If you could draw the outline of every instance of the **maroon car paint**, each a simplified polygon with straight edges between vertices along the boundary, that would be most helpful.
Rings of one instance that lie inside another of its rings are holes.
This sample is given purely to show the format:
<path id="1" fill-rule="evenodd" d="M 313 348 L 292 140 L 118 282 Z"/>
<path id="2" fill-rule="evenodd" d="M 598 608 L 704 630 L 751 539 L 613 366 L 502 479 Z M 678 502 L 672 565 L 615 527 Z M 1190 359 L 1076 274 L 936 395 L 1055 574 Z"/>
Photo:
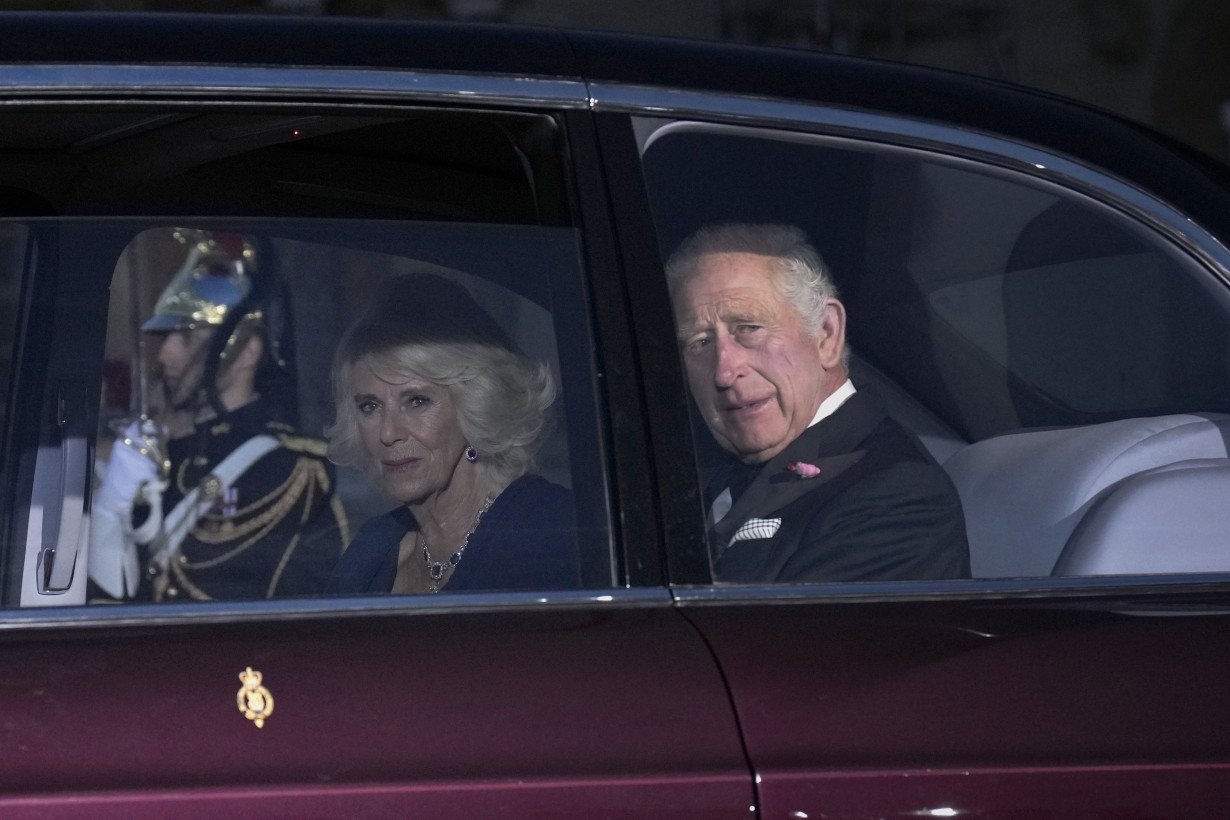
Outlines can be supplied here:
<path id="1" fill-rule="evenodd" d="M 263 815 L 269 788 L 304 810 L 336 788 L 356 812 L 391 810 L 449 816 L 537 813 L 530 806 L 550 807 L 550 813 L 585 815 L 616 806 L 620 817 L 673 806 L 679 816 L 746 816 L 754 798 L 731 706 L 710 654 L 692 628 L 670 607 L 622 608 L 610 605 L 588 610 L 458 612 L 444 610 L 396 616 L 141 628 L 125 633 L 36 631 L 7 642 L 0 671 L 1 791 L 22 798 L 0 803 L 0 810 L 36 804 L 61 810 L 132 808 L 165 799 L 158 807 L 243 807 Z M 237 708 L 238 673 L 250 666 L 260 671 L 276 705 L 264 728 L 256 728 Z M 78 794 L 67 803 L 55 795 Z"/>
<path id="2" fill-rule="evenodd" d="M 713 647 L 732 690 L 766 818 L 892 816 L 928 816 L 927 811 L 952 808 L 964 817 L 1206 816 L 1230 800 L 1230 759 L 1226 757 L 1225 727 L 1230 725 L 1230 702 L 1223 684 L 1230 674 L 1230 636 L 1225 616 L 1125 614 L 1089 611 L 928 603 L 892 604 L 690 605 L 686 611 Z"/>

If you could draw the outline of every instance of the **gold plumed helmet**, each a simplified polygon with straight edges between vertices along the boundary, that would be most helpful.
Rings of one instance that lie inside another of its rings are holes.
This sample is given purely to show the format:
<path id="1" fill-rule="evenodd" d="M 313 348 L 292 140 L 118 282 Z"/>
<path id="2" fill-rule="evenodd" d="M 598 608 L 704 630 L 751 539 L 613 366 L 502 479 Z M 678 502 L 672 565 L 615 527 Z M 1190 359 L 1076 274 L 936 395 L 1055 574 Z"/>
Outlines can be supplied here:
<path id="1" fill-rule="evenodd" d="M 203 230 L 179 228 L 173 232 L 174 239 L 189 247 L 183 263 L 159 298 L 152 317 L 141 326 L 145 332 L 163 332 L 223 325 L 231 311 L 243 304 L 253 290 L 252 275 L 255 265 L 255 250 L 249 238 L 236 234 L 211 233 Z"/>

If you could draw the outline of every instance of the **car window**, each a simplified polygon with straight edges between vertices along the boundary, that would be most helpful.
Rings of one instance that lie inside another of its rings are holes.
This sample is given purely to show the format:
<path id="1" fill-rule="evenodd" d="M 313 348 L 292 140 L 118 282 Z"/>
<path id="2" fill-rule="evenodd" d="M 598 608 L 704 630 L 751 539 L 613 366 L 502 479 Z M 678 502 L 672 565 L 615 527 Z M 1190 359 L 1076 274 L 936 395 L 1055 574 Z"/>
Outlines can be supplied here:
<path id="1" fill-rule="evenodd" d="M 25 604 L 248 600 L 377 594 L 609 588 L 615 580 L 605 508 L 594 382 L 576 232 L 570 224 L 553 120 L 535 116 L 428 113 L 383 116 L 140 115 L 133 141 L 166 146 L 126 198 L 101 189 L 115 168 L 86 165 L 75 210 L 109 210 L 107 220 L 61 217 L 39 222 L 68 251 L 46 260 L 40 274 L 64 290 L 109 286 L 109 295 L 77 319 L 83 329 L 98 315 L 99 341 L 77 369 L 84 380 L 97 371 L 100 389 L 78 553 L 60 598 L 37 599 L 23 580 Z M 61 557 L 39 548 L 76 502 L 66 489 L 68 441 L 53 429 L 39 457 L 23 574 L 50 585 Z M 212 135 L 211 147 L 178 141 L 190 133 Z M 138 147 L 110 147 L 115 162 Z"/>
<path id="2" fill-rule="evenodd" d="M 846 371 L 857 399 L 821 427 L 845 426 L 824 438 L 804 421 L 787 438 L 809 429 L 820 442 L 805 462 L 779 463 L 740 445 L 739 435 L 778 435 L 761 421 L 732 422 L 735 413 L 762 413 L 753 400 L 772 399 L 786 409 L 806 367 L 777 380 L 766 349 L 739 343 L 739 333 L 767 333 L 741 319 L 729 326 L 731 364 L 714 353 L 699 385 L 689 370 L 695 437 L 715 579 L 746 581 L 873 581 L 1230 571 L 1217 546 L 1230 431 L 1230 308 L 1224 283 L 1181 248 L 1181 238 L 1166 236 L 1092 196 L 986 163 L 872 143 L 742 127 L 643 120 L 637 124 L 655 227 L 668 270 L 683 257 L 683 294 L 671 278 L 677 319 L 696 320 L 707 297 L 720 315 L 720 290 L 703 293 L 697 282 L 716 282 L 735 291 L 747 281 L 703 276 L 692 250 L 767 252 L 763 226 L 788 226 L 818 252 L 845 310 Z M 921 444 L 925 457 L 903 445 L 893 456 L 866 444 L 885 433 L 856 432 L 852 406 L 866 397 Z M 941 510 L 947 490 L 916 490 L 947 482 L 961 504 L 960 520 Z M 935 558 L 963 539 L 968 543 L 969 567 Z M 695 328 L 679 328 L 682 358 L 688 368 Z M 723 345 L 722 321 L 701 320 L 715 346 Z M 731 503 L 731 494 L 738 522 L 720 521 Z M 734 558 L 751 544 L 760 554 Z M 1147 516 L 1149 536 L 1134 526 Z"/>

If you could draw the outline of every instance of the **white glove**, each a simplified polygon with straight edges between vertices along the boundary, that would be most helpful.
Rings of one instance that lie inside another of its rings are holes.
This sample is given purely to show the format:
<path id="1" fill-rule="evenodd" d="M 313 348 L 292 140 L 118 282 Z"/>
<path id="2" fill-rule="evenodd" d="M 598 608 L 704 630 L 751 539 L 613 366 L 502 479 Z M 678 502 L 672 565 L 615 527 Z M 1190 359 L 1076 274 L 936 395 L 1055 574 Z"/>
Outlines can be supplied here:
<path id="1" fill-rule="evenodd" d="M 139 448 L 144 448 L 139 421 L 134 421 L 124 429 L 122 437 L 114 442 L 102 481 L 95 494 L 95 507 L 101 503 L 116 509 L 131 509 L 137 497 L 142 483 L 158 479 L 158 466 L 153 455 L 141 452 Z"/>
<path id="2" fill-rule="evenodd" d="M 90 521 L 90 543 L 88 557 L 88 574 L 97 585 L 113 597 L 122 599 L 133 596 L 139 583 L 139 564 L 136 544 L 147 541 L 161 526 L 161 493 L 167 485 L 159 477 L 157 464 L 152 455 L 140 451 L 144 446 L 139 422 L 133 421 L 123 432 L 123 436 L 114 443 L 102 480 L 93 497 Z M 133 532 L 132 510 L 139 499 L 151 503 L 151 514 L 138 533 Z"/>

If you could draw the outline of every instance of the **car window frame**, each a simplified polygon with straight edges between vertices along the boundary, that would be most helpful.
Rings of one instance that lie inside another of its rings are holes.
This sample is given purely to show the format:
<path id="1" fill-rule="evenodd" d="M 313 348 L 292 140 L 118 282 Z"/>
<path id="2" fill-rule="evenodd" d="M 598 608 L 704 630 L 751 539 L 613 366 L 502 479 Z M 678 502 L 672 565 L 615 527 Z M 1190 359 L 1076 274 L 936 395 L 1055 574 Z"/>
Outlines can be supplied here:
<path id="1" fill-rule="evenodd" d="M 1156 237 L 1173 245 L 1230 288 L 1230 251 L 1216 235 L 1172 204 L 1124 178 L 1084 160 L 1006 136 L 901 115 L 780 99 L 603 82 L 590 84 L 596 114 L 612 134 L 622 130 L 623 150 L 641 153 L 646 142 L 635 121 L 641 117 L 667 125 L 672 121 L 749 129 L 748 133 L 775 131 L 890 149 L 907 149 L 933 155 L 945 162 L 965 162 L 1013 171 L 1064 191 L 1073 191 L 1148 228 Z M 754 604 L 769 601 L 784 603 L 892 603 L 925 600 L 1034 602 L 1040 605 L 1108 607 L 1129 613 L 1225 610 L 1230 574 L 1213 573 L 1161 575 L 1061 577 L 804 584 L 713 585 L 706 554 L 686 549 L 669 551 L 672 595 L 680 605 Z M 700 497 L 699 475 L 693 455 L 688 476 L 674 453 L 673 469 L 663 476 L 666 519 L 686 519 L 704 536 L 703 511 L 694 499 Z M 676 353 L 673 320 L 653 327 L 638 327 L 638 345 L 658 359 Z M 666 378 L 647 381 L 647 391 L 686 390 L 681 380 L 673 387 Z M 649 209 L 647 200 L 617 202 L 616 210 Z M 662 395 L 655 400 L 665 407 L 672 399 Z M 658 279 L 664 261 L 658 256 Z"/>
<path id="2" fill-rule="evenodd" d="M 793 145 L 821 151 L 831 148 L 835 151 L 907 163 L 912 167 L 941 169 L 946 173 L 984 178 L 996 184 L 1019 186 L 1039 195 L 1049 195 L 1097 214 L 1108 222 L 1114 221 L 1128 233 L 1149 241 L 1150 245 L 1165 256 L 1173 269 L 1186 271 L 1197 288 L 1225 288 L 1228 280 L 1224 267 L 1217 260 L 1193 255 L 1185 234 L 1159 231 L 1157 224 L 1120 208 L 1113 202 L 1074 188 L 1062 185 L 1053 178 L 1021 173 L 1003 163 L 987 163 L 962 155 L 896 143 L 874 142 L 819 132 L 710 121 L 662 119 L 657 127 L 650 125 L 659 119 L 646 116 L 633 119 L 640 153 L 648 153 L 659 138 L 670 138 L 677 134 L 688 134 Z M 1084 415 L 1088 424 L 1125 418 L 1185 412 L 1178 410 L 1140 408 L 1134 413 L 1114 409 L 1086 408 L 1064 403 L 1066 397 L 1061 393 L 1048 392 L 1046 383 L 1028 381 L 1001 362 L 997 362 L 1011 377 L 1021 379 L 1021 387 L 1032 392 L 1031 397 L 1036 404 L 1056 403 L 1073 416 Z M 983 358 L 991 355 L 979 339 L 964 337 L 972 354 Z M 951 419 L 940 421 L 949 434 L 968 433 Z M 1230 310 L 1230 289 L 1219 294 Z M 1068 424 L 1064 421 L 1040 421 L 1027 425 Z M 1212 276 L 1207 282 L 1195 280 L 1211 272 Z M 938 412 L 938 408 L 928 408 L 923 412 Z"/>
<path id="3" fill-rule="evenodd" d="M 1175 206 L 1126 179 L 1079 158 L 1003 136 L 905 116 L 781 100 L 597 83 L 591 85 L 595 111 L 627 114 L 665 120 L 686 120 L 724 126 L 741 126 L 850 140 L 857 144 L 875 143 L 883 146 L 916 149 L 950 160 L 970 160 L 981 166 L 994 166 L 1012 170 L 1083 194 L 1149 225 L 1199 259 L 1230 286 L 1230 250 L 1211 232 Z"/>
<path id="4" fill-rule="evenodd" d="M 229 622 L 390 612 L 453 611 L 627 606 L 658 607 L 671 604 L 661 576 L 655 515 L 645 517 L 640 539 L 625 539 L 613 488 L 619 475 L 613 460 L 615 450 L 648 463 L 643 444 L 626 435 L 613 447 L 611 418 L 630 418 L 636 427 L 643 421 L 639 408 L 622 406 L 635 398 L 606 379 L 607 373 L 633 373 L 625 336 L 616 330 L 627 326 L 620 302 L 610 303 L 597 294 L 614 276 L 617 288 L 619 271 L 594 269 L 602 239 L 590 237 L 593 219 L 582 217 L 575 154 L 586 150 L 589 98 L 584 83 L 574 79 L 397 70 L 191 66 L 104 65 L 100 66 L 0 66 L 0 99 L 31 108 L 85 103 L 101 107 L 202 105 L 248 110 L 289 105 L 351 110 L 434 107 L 475 112 L 526 112 L 550 114 L 560 124 L 561 136 L 557 156 L 575 212 L 574 226 L 581 254 L 578 269 L 589 312 L 575 321 L 589 328 L 594 360 L 593 386 L 600 430 L 596 432 L 607 494 L 603 511 L 617 558 L 612 588 L 536 593 L 490 592 L 444 596 L 375 596 L 240 602 L 198 602 L 185 605 L 130 603 L 120 607 L 76 606 L 45 608 L 11 608 L 0 611 L 0 627 L 17 627 L 143 624 L 195 620 Z M 7 510 L 15 550 L 25 541 L 37 448 L 29 443 L 15 450 L 4 477 L 12 501 Z M 34 429 L 47 429 L 41 420 L 48 402 L 26 402 L 29 411 L 10 427 L 15 441 Z M 22 396 L 43 395 L 51 388 L 51 379 L 24 368 Z M 621 479 L 625 495 L 637 495 L 649 475 L 643 470 L 631 480 Z M 46 282 L 32 298 L 40 303 L 64 298 L 62 285 L 49 292 Z M 23 334 L 34 302 L 23 292 Z M 95 407 L 84 421 L 86 429 L 97 429 Z M 105 284 L 85 295 L 105 298 Z M 600 173 L 593 164 L 583 175 Z"/>

